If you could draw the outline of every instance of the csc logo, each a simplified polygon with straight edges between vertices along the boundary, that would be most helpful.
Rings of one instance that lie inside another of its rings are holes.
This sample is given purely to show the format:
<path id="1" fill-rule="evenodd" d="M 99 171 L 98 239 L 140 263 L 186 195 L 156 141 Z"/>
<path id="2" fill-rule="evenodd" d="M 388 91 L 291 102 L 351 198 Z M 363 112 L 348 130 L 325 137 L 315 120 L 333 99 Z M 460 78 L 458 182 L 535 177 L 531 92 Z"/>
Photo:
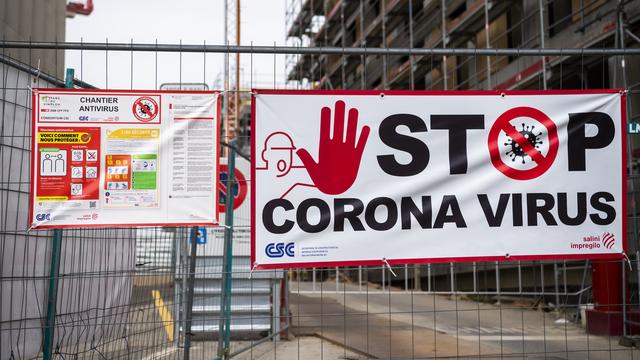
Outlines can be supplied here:
<path id="1" fill-rule="evenodd" d="M 279 258 L 285 255 L 289 257 L 294 257 L 294 245 L 296 245 L 292 242 L 285 245 L 284 243 L 272 243 L 268 244 L 265 248 L 265 252 L 268 257 L 273 258 Z"/>
<path id="2" fill-rule="evenodd" d="M 89 117 L 87 116 L 80 116 L 79 119 L 79 121 L 88 121 L 89 119 Z"/>
<path id="3" fill-rule="evenodd" d="M 36 214 L 35 218 L 36 218 L 37 221 L 49 221 L 51 220 L 50 213 L 42 214 L 42 213 L 40 214 Z"/>

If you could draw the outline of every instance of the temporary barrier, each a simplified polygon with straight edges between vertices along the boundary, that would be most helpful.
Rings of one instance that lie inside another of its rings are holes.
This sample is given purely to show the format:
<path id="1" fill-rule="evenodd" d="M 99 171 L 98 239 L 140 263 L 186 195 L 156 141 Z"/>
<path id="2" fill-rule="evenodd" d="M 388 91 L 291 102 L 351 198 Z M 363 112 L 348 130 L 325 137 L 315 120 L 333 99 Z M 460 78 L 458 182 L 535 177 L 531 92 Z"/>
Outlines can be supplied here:
<path id="1" fill-rule="evenodd" d="M 551 174 L 561 180 L 554 187 L 571 186 L 566 199 L 570 219 L 578 217 L 578 188 L 585 187 L 588 215 L 607 213 L 594 208 L 589 201 L 603 177 L 611 182 L 602 189 L 615 195 L 616 222 L 612 223 L 611 235 L 587 234 L 579 240 L 593 245 L 567 249 L 580 254 L 581 260 L 558 254 L 558 260 L 518 260 L 499 253 L 499 260 L 412 264 L 412 261 L 393 261 L 392 253 L 368 244 L 357 250 L 364 254 L 381 252 L 368 259 L 372 265 L 260 270 L 248 257 L 253 174 L 230 162 L 217 184 L 227 199 L 242 203 L 228 220 L 221 213 L 218 221 L 227 225 L 203 229 L 184 226 L 148 227 L 107 226 L 95 229 L 30 229 L 31 89 L 65 86 L 65 82 L 1 55 L 0 117 L 0 358 L 211 359 L 217 352 L 221 358 L 504 358 L 509 357 L 601 358 L 631 359 L 640 356 L 631 336 L 638 331 L 638 303 L 637 211 L 638 155 L 634 151 L 639 141 L 630 133 L 621 147 L 620 101 L 627 99 L 627 122 L 637 121 L 639 79 L 633 69 L 637 68 L 639 51 L 595 43 L 573 49 L 371 48 L 375 43 L 344 49 L 339 47 L 241 47 L 218 45 L 0 42 L 0 47 L 38 48 L 39 56 L 66 49 L 68 66 L 77 68 L 69 87 L 155 88 L 163 82 L 210 83 L 212 58 L 227 56 L 232 51 L 251 58 L 250 79 L 239 88 L 226 87 L 219 100 L 241 99 L 237 107 L 221 109 L 220 153 L 237 151 L 242 158 L 264 167 L 260 151 L 250 156 L 251 89 L 368 88 L 373 95 L 357 95 L 384 104 L 403 98 L 390 90 L 507 89 L 586 89 L 595 87 L 623 87 L 625 93 L 571 93 L 565 116 L 571 111 L 607 113 L 614 120 L 614 140 L 604 148 L 586 149 L 586 173 L 591 171 L 595 156 L 600 168 L 595 181 L 568 170 L 567 147 L 561 136 L 569 136 L 560 119 L 556 159 L 545 173 L 531 180 L 511 179 L 492 163 L 488 143 L 490 124 L 509 109 L 495 109 L 493 116 L 485 115 L 485 129 L 467 129 L 467 174 L 451 174 L 449 130 L 433 128 L 432 109 L 446 98 L 440 93 L 421 94 L 438 98 L 421 113 L 411 113 L 424 121 L 427 133 L 397 127 L 397 133 L 423 142 L 431 155 L 424 174 L 438 171 L 446 180 L 438 188 L 456 185 L 455 179 L 481 170 L 490 172 L 493 194 L 486 193 L 490 218 L 498 218 L 504 206 L 503 222 L 513 222 L 513 192 L 505 184 L 541 183 Z M 379 170 L 378 155 L 396 155 L 398 161 L 410 160 L 409 153 L 381 143 L 379 123 L 390 114 L 365 113 L 345 92 L 329 101 L 309 103 L 298 94 L 290 108 L 306 106 L 310 117 L 300 118 L 284 132 L 304 126 L 304 144 L 292 135 L 294 166 L 303 163 L 297 152 L 304 148 L 315 163 L 318 161 L 322 107 L 335 114 L 336 100 L 344 101 L 348 126 L 349 109 L 358 108 L 357 137 L 365 125 L 370 128 L 359 169 L 361 173 Z M 412 231 L 446 231 L 432 251 L 445 251 L 459 230 L 455 222 L 449 222 L 453 205 L 448 207 L 442 229 L 433 228 L 444 197 L 432 196 L 432 229 L 422 229 L 415 210 L 410 216 Z M 559 118 L 542 105 L 559 94 L 530 97 L 503 90 L 480 96 L 506 102 L 526 96 L 527 102 L 516 106 L 539 107 L 554 122 Z M 284 199 L 304 193 L 324 201 L 335 216 L 334 200 L 316 188 L 296 186 Z M 548 226 L 549 217 L 537 215 L 539 232 L 551 239 L 556 228 L 565 227 L 556 208 L 550 211 L 558 226 Z M 292 53 L 301 64 L 287 73 L 289 79 L 311 79 L 279 82 L 279 70 L 284 63 L 278 54 Z M 382 190 L 399 195 L 413 189 L 391 179 L 397 176 L 375 178 Z M 283 240 L 271 241 L 271 254 L 300 253 Z M 474 114 L 468 101 L 456 101 L 445 114 Z M 505 246 L 515 239 L 527 238 L 528 219 L 523 211 L 523 227 L 515 227 Z M 484 181 L 481 177 L 452 189 L 464 194 Z M 479 219 L 470 217 L 458 198 L 468 231 Z M 255 190 L 264 194 L 276 183 L 255 182 Z M 554 205 L 564 201 L 555 189 L 528 191 L 553 194 Z M 104 73 L 88 72 L 88 62 L 104 64 Z M 373 240 L 387 230 L 373 232 L 362 216 L 362 225 Z M 476 195 L 480 223 L 489 223 Z M 381 6 L 421 4 L 422 2 L 380 2 Z M 584 126 L 587 137 L 598 137 L 595 126 Z M 518 157 L 515 162 L 532 164 L 530 155 Z M 548 133 L 529 119 L 549 144 Z M 236 117 L 238 128 L 229 130 L 229 117 Z M 306 168 L 292 168 L 283 180 L 295 172 L 308 173 Z M 506 7 L 502 2 L 492 2 L 491 11 Z M 261 74 L 254 62 L 273 69 Z M 468 12 L 483 1 L 467 1 Z M 597 19 L 598 32 L 611 26 Z M 602 108 L 594 108 L 588 97 L 601 101 Z M 613 156 L 606 162 L 598 160 L 598 153 Z M 257 92 L 256 98 L 284 96 Z M 247 186 L 243 201 L 240 171 Z M 287 149 L 286 138 L 271 137 Z M 474 248 L 460 245 L 457 256 Z M 360 175 L 345 195 L 360 185 Z M 583 241 L 588 236 L 601 236 L 599 241 Z M 446 79 L 433 74 L 446 68 Z M 412 201 L 422 211 L 422 197 Z M 599 259 L 610 254 L 629 258 Z M 497 143 L 504 153 L 508 139 Z M 348 218 L 343 222 L 346 231 L 353 225 Z M 387 237 L 391 241 L 404 241 L 395 234 Z M 410 257 L 425 259 L 425 254 L 410 253 Z M 510 158 L 500 158 L 507 166 L 514 165 Z M 627 200 L 622 185 L 626 172 Z M 628 229 L 618 222 L 628 217 Z M 369 153 L 372 149 L 386 150 L 383 154 Z M 287 168 L 276 161 L 275 170 Z M 336 3 L 354 6 L 358 1 Z M 284 113 L 282 121 L 295 113 Z"/>

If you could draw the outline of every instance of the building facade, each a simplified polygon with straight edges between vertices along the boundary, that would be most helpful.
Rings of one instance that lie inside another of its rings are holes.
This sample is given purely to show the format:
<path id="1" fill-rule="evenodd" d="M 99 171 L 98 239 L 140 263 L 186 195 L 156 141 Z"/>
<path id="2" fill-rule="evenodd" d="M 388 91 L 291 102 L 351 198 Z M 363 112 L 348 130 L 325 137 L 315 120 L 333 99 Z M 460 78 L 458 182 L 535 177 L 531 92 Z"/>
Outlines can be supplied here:
<path id="1" fill-rule="evenodd" d="M 640 1 L 593 0 L 288 0 L 286 10 L 286 34 L 289 46 L 393 48 L 415 49 L 442 48 L 608 48 L 640 46 L 636 35 L 640 28 Z M 629 118 L 637 121 L 640 103 L 637 88 L 640 83 L 640 59 L 636 57 L 600 56 L 520 56 L 361 55 L 305 55 L 289 55 L 286 62 L 288 81 L 295 86 L 309 89 L 424 90 L 543 89 L 628 88 Z M 433 264 L 409 273 L 409 278 L 422 277 L 422 287 L 443 290 L 451 288 L 454 278 L 459 289 L 475 289 L 478 281 L 481 287 L 494 288 L 499 281 L 505 289 L 552 287 L 558 275 L 557 264 L 549 262 L 536 264 L 504 264 L 499 271 L 491 266 Z M 571 285 L 581 290 L 585 285 L 584 261 L 563 274 Z M 637 247 L 637 235 L 632 232 L 630 219 L 628 253 L 635 254 Z M 640 148 L 639 140 L 630 136 L 631 149 Z M 369 271 L 369 279 L 376 280 L 384 279 L 381 274 Z M 630 181 L 638 188 L 637 177 L 631 172 Z M 427 273 L 434 278 L 425 281 Z M 630 199 L 638 195 L 629 192 Z M 632 153 L 640 155 L 640 149 Z"/>
<path id="2" fill-rule="evenodd" d="M 41 41 L 52 42 L 65 40 L 66 0 L 5 0 L 0 3 L 0 39 L 8 41 Z M 64 78 L 64 51 L 55 51 L 55 56 L 51 50 L 25 49 L 4 49 L 2 55 L 3 55 L 39 69 L 43 72 L 59 78 Z"/>
<path id="3" fill-rule="evenodd" d="M 290 0 L 287 9 L 287 36 L 291 45 L 306 46 L 416 48 L 588 48 L 615 47 L 619 16 L 630 31 L 635 33 L 639 25 L 640 1 L 595 0 L 319 0 Z M 589 88 L 622 87 L 617 60 L 613 58 L 593 57 L 574 58 L 557 56 L 543 59 L 539 57 L 473 56 L 384 56 L 305 55 L 290 56 L 287 62 L 289 81 L 304 81 L 309 87 L 328 89 L 432 89 L 543 89 L 545 80 L 548 88 Z M 625 36 L 627 46 L 638 46 L 631 37 Z"/>

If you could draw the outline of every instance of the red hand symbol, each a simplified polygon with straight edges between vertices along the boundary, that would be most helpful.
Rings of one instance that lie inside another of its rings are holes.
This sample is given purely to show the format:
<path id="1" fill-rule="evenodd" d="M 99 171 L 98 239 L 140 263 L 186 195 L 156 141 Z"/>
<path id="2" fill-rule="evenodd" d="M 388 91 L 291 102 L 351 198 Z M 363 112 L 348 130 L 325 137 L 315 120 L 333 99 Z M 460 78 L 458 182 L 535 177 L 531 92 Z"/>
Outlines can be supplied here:
<path id="1" fill-rule="evenodd" d="M 333 137 L 330 136 L 331 109 L 327 107 L 322 108 L 321 115 L 318 162 L 314 161 L 308 151 L 304 149 L 300 149 L 296 152 L 303 163 L 316 187 L 323 193 L 331 195 L 341 194 L 350 188 L 356 179 L 362 155 L 370 130 L 369 126 L 363 126 L 360 136 L 356 141 L 358 110 L 354 108 L 349 109 L 346 133 L 346 140 L 343 140 L 345 111 L 345 103 L 339 100 L 335 104 Z"/>

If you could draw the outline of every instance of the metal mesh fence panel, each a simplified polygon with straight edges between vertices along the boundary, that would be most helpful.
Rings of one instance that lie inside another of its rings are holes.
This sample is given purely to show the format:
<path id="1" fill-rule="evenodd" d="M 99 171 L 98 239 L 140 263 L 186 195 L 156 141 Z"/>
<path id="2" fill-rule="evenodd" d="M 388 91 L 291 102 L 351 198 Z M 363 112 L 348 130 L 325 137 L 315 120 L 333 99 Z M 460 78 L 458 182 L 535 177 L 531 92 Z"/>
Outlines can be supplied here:
<path id="1" fill-rule="evenodd" d="M 232 229 L 224 226 L 207 228 L 207 243 L 197 245 L 192 259 L 192 228 L 116 228 L 62 231 L 58 277 L 50 276 L 53 231 L 28 231 L 31 143 L 31 88 L 64 86 L 64 82 L 2 55 L 0 155 L 0 237 L 0 359 L 42 358 L 49 299 L 54 301 L 57 312 L 52 342 L 54 359 L 207 359 L 219 356 L 246 359 L 362 359 L 501 358 L 632 359 L 640 356 L 634 342 L 640 326 L 639 263 L 637 236 L 638 169 L 635 138 L 629 135 L 628 194 L 628 259 L 595 264 L 589 261 L 525 261 L 458 263 L 254 271 L 250 262 L 250 207 L 235 210 Z M 636 46 L 626 50 L 606 38 L 577 48 L 538 49 L 540 35 L 527 26 L 540 14 L 526 13 L 508 20 L 492 19 L 510 29 L 470 48 L 446 46 L 450 38 L 438 32 L 429 36 L 420 5 L 412 1 L 393 16 L 406 16 L 411 38 L 393 37 L 392 15 L 376 24 L 380 10 L 361 0 L 336 8 L 331 22 L 327 3 L 295 2 L 288 28 L 307 20 L 313 24 L 314 37 L 302 36 L 294 46 L 225 46 L 173 44 L 143 44 L 2 42 L 3 48 L 39 49 L 51 53 L 65 50 L 79 74 L 75 87 L 122 87 L 122 77 L 127 77 L 131 89 L 143 83 L 157 89 L 167 77 L 179 83 L 210 82 L 212 57 L 224 57 L 236 52 L 250 59 L 249 80 L 234 88 L 218 83 L 224 97 L 221 164 L 227 164 L 231 146 L 235 149 L 235 181 L 228 189 L 227 172 L 222 171 L 218 186 L 222 197 L 238 192 L 240 178 L 250 189 L 250 96 L 252 88 L 395 89 L 575 89 L 619 87 L 628 91 L 628 122 L 637 121 L 640 102 L 640 52 Z M 620 273 L 620 302 L 612 304 L 624 325 L 617 335 L 595 335 L 586 330 L 585 316 L 594 306 L 591 280 L 594 267 Z M 356 30 L 364 34 L 369 27 L 384 26 L 384 41 L 332 42 L 331 33 L 355 14 L 362 19 Z M 233 232 L 230 290 L 223 288 L 224 232 Z M 102 79 L 92 85 L 82 81 L 86 61 L 105 63 Z M 230 347 L 219 350 L 220 327 L 229 321 Z M 254 75 L 253 64 L 272 64 L 274 72 Z M 311 9 L 324 12 L 309 19 L 295 18 L 301 9 Z M 57 298 L 50 299 L 50 281 L 58 282 Z M 231 297 L 227 313 L 221 301 L 225 293 Z M 274 76 L 284 66 L 287 80 Z M 561 18 L 553 20 L 551 30 L 563 23 Z M 517 28 L 518 44 L 511 43 Z M 222 213 L 220 223 L 229 224 Z"/>

